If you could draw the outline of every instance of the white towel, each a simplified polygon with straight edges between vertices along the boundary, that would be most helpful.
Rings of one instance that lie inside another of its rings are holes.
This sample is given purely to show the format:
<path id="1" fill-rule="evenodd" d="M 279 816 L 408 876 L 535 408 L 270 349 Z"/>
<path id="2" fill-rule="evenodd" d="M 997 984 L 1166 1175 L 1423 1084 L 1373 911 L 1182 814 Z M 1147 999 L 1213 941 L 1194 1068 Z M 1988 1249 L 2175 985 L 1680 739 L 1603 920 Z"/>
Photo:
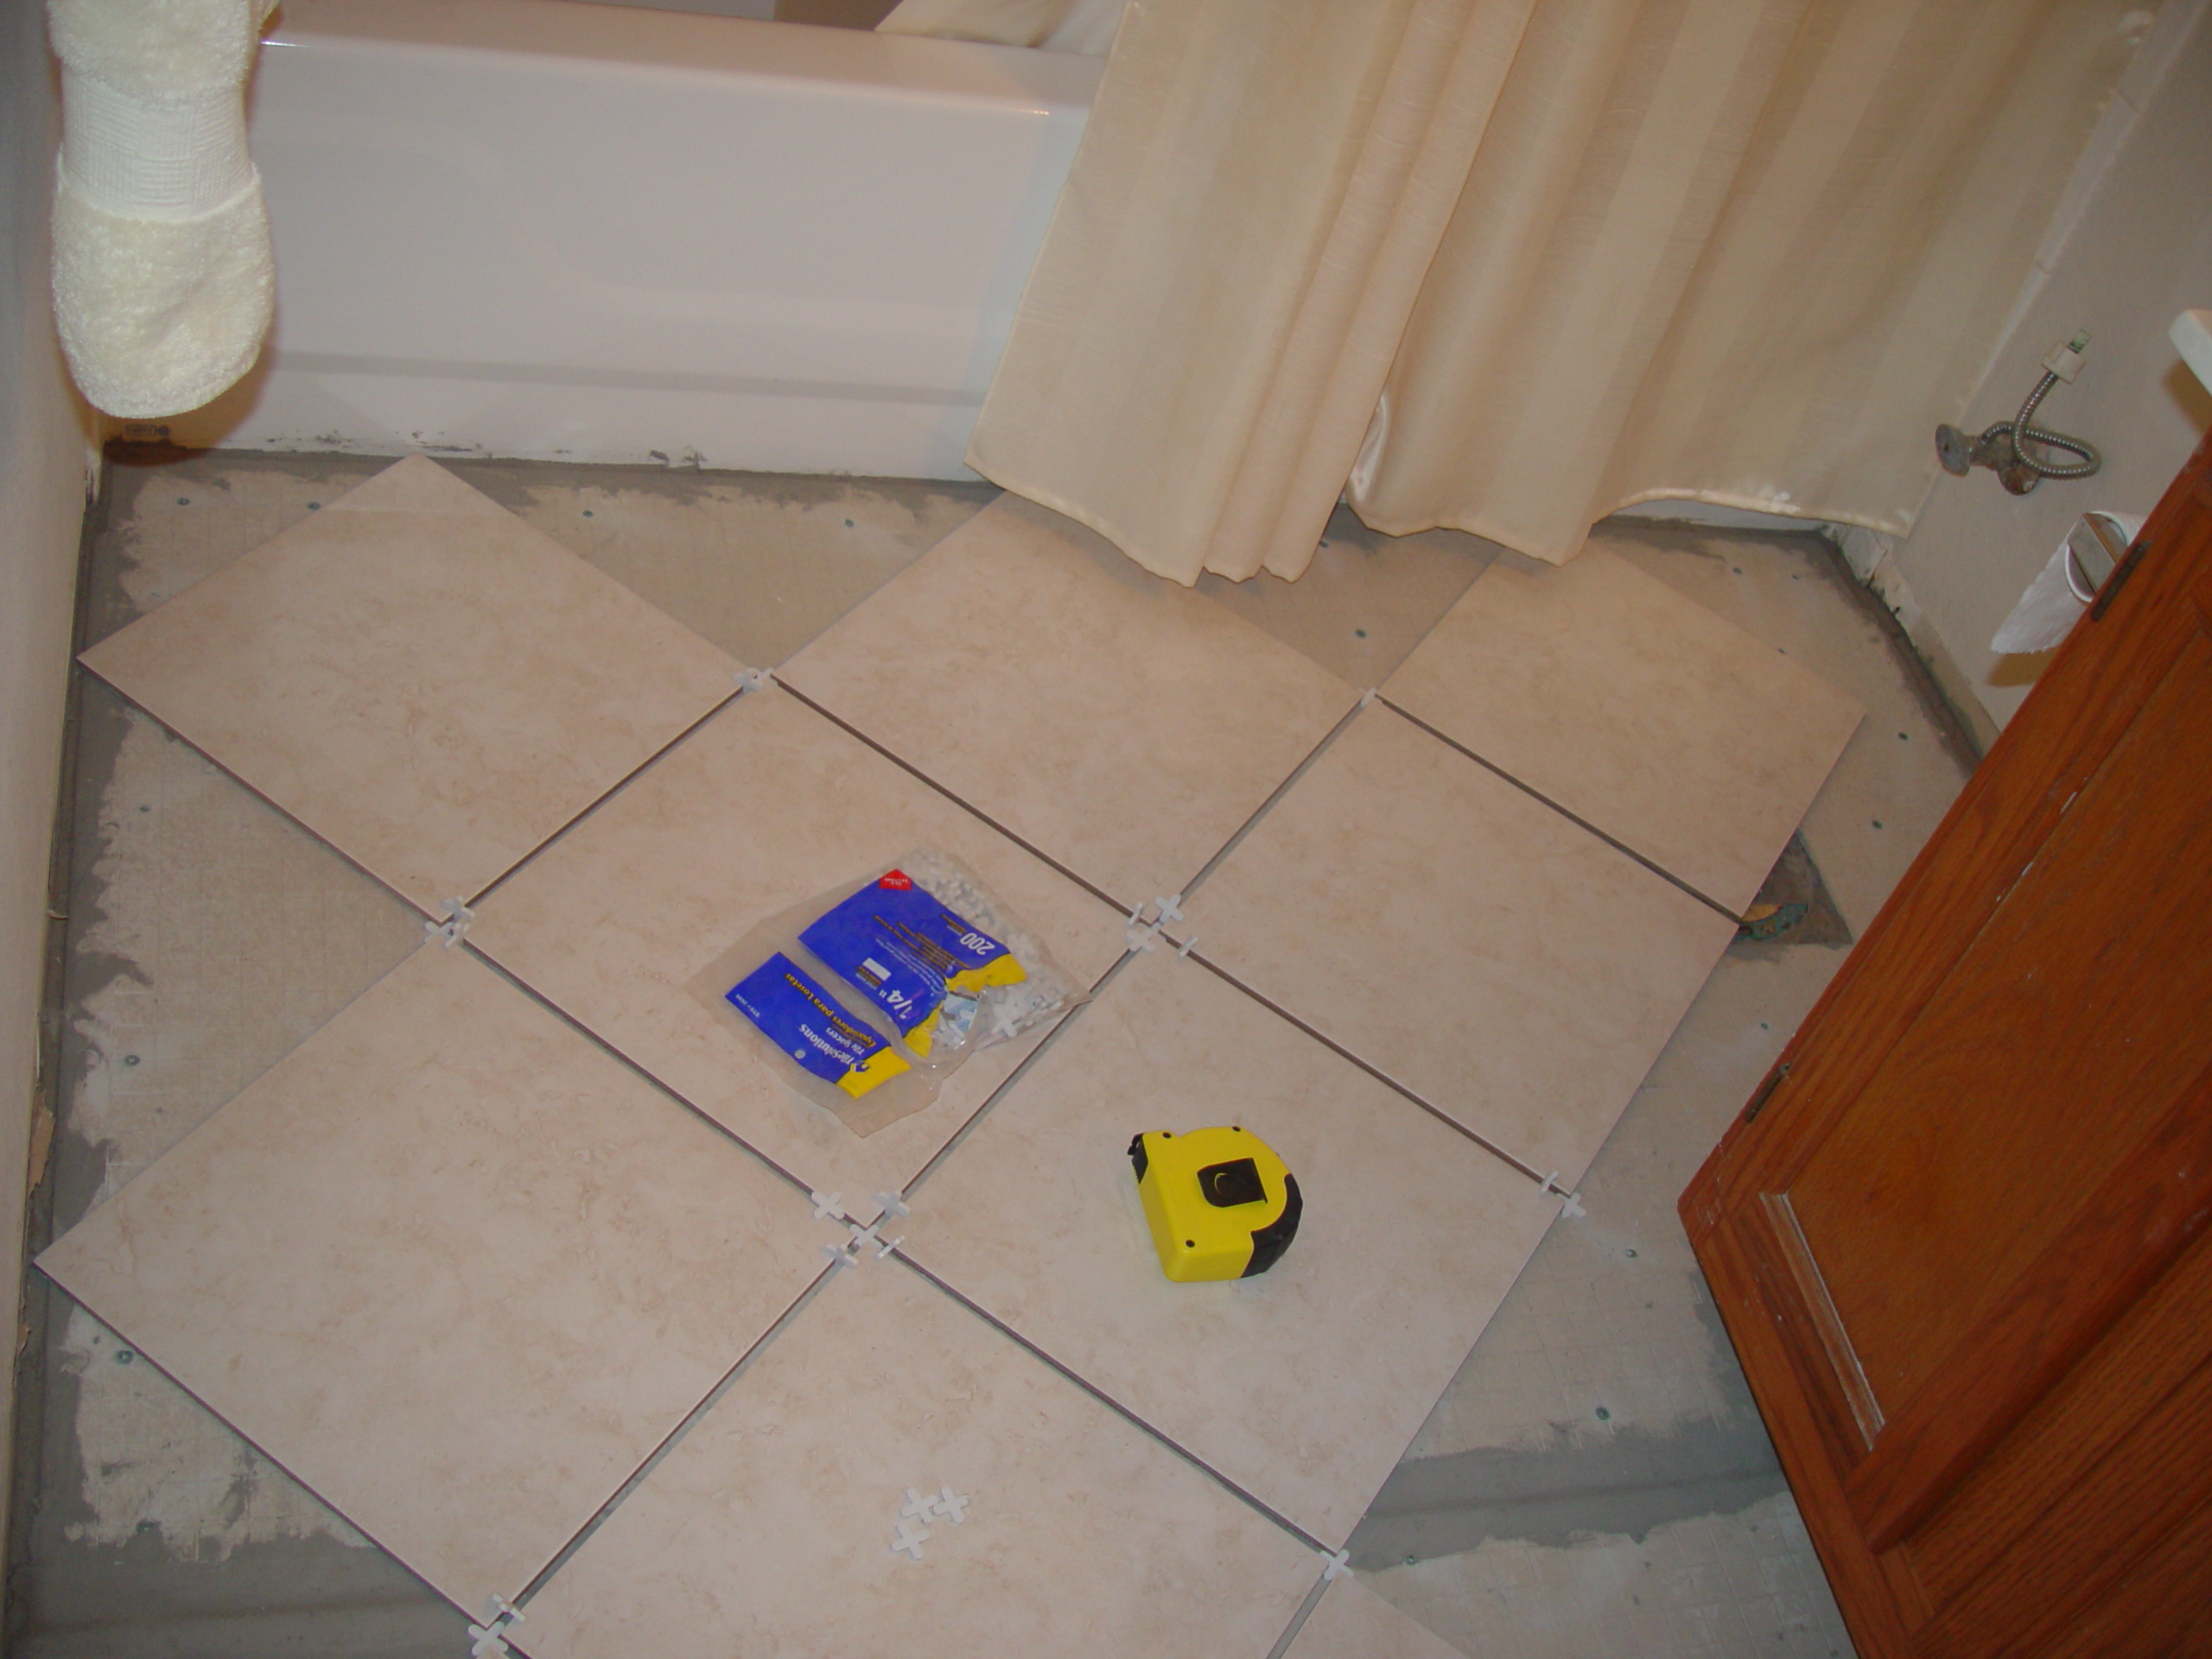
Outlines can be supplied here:
<path id="1" fill-rule="evenodd" d="M 63 138 L 54 208 L 54 292 L 58 329 L 75 380 L 93 405 L 119 417 L 158 417 L 199 407 L 231 385 L 252 365 L 272 315 L 275 273 L 260 181 L 247 151 L 242 93 L 272 0 L 48 0 L 49 34 L 62 66 Z"/>

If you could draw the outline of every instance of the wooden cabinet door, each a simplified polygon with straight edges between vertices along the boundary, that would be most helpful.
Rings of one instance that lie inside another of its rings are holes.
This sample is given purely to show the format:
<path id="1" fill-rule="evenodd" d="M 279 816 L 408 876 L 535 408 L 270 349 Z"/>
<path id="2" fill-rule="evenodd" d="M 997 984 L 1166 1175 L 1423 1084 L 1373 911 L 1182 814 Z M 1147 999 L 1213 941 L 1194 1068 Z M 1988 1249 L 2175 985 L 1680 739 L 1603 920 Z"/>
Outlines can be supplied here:
<path id="1" fill-rule="evenodd" d="M 2104 604 L 2071 638 L 1683 1201 L 1682 1212 L 1854 1636 L 1866 1656 L 2212 1652 L 2212 442 L 2176 480 Z"/>

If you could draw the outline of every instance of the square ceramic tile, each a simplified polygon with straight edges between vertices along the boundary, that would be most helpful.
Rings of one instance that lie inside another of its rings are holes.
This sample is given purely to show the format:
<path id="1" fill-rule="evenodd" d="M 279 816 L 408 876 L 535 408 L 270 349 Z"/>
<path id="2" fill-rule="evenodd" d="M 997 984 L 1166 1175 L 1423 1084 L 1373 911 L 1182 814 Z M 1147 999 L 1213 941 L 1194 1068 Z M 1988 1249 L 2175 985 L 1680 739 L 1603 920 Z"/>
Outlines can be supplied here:
<path id="1" fill-rule="evenodd" d="M 1794 831 L 1860 718 L 1859 708 L 1815 675 L 1611 553 L 1593 548 L 1561 568 L 1500 559 L 1487 569 L 1382 689 L 1391 701 L 1721 905 L 1741 913 Z"/>
<path id="2" fill-rule="evenodd" d="M 276 1461 L 466 1611 L 518 1590 L 550 1560 L 799 1294 L 823 1265 L 808 1205 L 790 1185 L 465 952 L 425 945 L 44 1254 L 41 1269 Z"/>
<path id="3" fill-rule="evenodd" d="M 791 1088 L 785 1075 L 689 992 L 692 979 L 759 922 L 928 845 L 959 857 L 1039 937 L 1078 983 L 1089 987 L 1123 950 L 1123 918 L 1074 883 L 793 697 L 775 690 L 746 696 L 670 751 L 486 899 L 468 939 L 623 1053 L 815 1190 L 838 1193 L 854 1215 L 874 1217 L 873 1193 L 904 1188 L 1042 1036 L 985 1049 L 955 1072 L 933 1105 L 863 1138 Z"/>
<path id="4" fill-rule="evenodd" d="M 1346 1573 L 1332 1580 L 1286 1651 L 1285 1659 L 1463 1659 L 1459 1651 Z"/>
<path id="5" fill-rule="evenodd" d="M 637 1659 L 638 1656 L 1027 1655 L 1122 1659 L 1139 1655 L 1267 1655 L 1314 1581 L 1315 1553 L 902 1265 L 872 1260 L 836 1274 L 530 1602 L 516 1637 L 537 1659 Z M 911 1501 L 949 1492 L 961 1513 L 905 1520 Z"/>
<path id="6" fill-rule="evenodd" d="M 1376 1081 L 1204 967 L 1163 949 L 1135 957 L 914 1193 L 912 1215 L 895 1224 L 916 1261 L 1182 1447 L 1325 1544 L 1342 1546 L 1560 1209 L 1524 1174 Z M 1179 1284 L 1166 1279 L 1150 1240 L 1127 1147 L 1135 1133 L 1236 1124 L 1253 1132 L 1287 1162 L 1305 1204 L 1297 1236 L 1272 1269 L 1245 1281 Z"/>
<path id="7" fill-rule="evenodd" d="M 86 664 L 204 753 L 425 910 L 477 893 L 734 690 L 737 663 L 428 461 L 418 455 L 397 464 L 85 652 Z"/>
<path id="8" fill-rule="evenodd" d="M 778 671 L 794 687 L 1012 832 L 1128 906 L 1181 890 L 1304 760 L 1356 700 L 1354 690 L 1303 656 L 1202 596 L 1148 575 L 1089 530 L 1017 498 L 1004 497 L 969 520 Z"/>
<path id="9" fill-rule="evenodd" d="M 1202 956 L 1535 1171 L 1579 1179 L 1734 932 L 1728 918 L 1379 703 L 1353 721 L 1189 900 L 1185 931 Z"/>

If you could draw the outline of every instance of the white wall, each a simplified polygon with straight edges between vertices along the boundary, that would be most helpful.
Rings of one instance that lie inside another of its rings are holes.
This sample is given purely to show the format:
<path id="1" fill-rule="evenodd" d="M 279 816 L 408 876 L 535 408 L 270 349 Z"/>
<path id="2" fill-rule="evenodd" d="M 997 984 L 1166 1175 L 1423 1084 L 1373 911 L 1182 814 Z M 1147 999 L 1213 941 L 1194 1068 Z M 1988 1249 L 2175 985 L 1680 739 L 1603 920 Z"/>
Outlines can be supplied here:
<path id="1" fill-rule="evenodd" d="M 2040 360 L 2051 346 L 2085 327 L 2094 336 L 2079 379 L 2055 388 L 2037 416 L 2039 425 L 2089 438 L 2104 451 L 2103 473 L 2084 482 L 2046 480 L 2027 497 L 2009 496 L 1989 470 L 1939 478 L 1910 536 L 1896 546 L 1876 586 L 1900 574 L 1910 588 L 1901 602 L 1907 625 L 1925 648 L 1955 664 L 1965 690 L 2000 725 L 2017 709 L 2046 658 L 1999 658 L 1987 648 L 1992 636 L 2080 513 L 2094 506 L 2146 514 L 2212 422 L 2212 397 L 2183 365 L 2166 334 L 2178 312 L 2212 304 L 2212 10 L 2201 0 L 2169 0 L 2111 105 L 2039 257 L 2037 272 L 1981 390 L 1958 423 L 1972 431 L 2012 416 L 2040 373 Z"/>
<path id="2" fill-rule="evenodd" d="M 35 0 L 0 0 L 0 1310 L 7 1338 L 0 1368 L 0 1424 L 10 1419 L 26 1168 L 35 1084 L 50 836 L 54 819 L 88 437 L 54 341 L 47 294 L 47 209 L 57 125 L 41 5 Z M 3 1491 L 10 1436 L 0 1435 L 0 1491 Z"/>

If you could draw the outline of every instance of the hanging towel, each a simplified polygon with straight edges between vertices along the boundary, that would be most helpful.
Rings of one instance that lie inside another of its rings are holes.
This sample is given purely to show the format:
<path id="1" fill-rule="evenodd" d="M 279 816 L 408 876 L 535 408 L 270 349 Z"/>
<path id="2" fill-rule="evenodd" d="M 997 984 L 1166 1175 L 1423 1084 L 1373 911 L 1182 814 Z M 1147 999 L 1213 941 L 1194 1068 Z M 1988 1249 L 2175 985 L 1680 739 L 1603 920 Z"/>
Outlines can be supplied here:
<path id="1" fill-rule="evenodd" d="M 53 217 L 54 306 L 60 339 L 79 390 L 100 410 L 120 417 L 157 417 L 197 408 L 233 384 L 252 364 L 273 314 L 274 268 L 260 180 L 248 154 L 242 93 L 272 0 L 48 0 L 49 34 L 62 66 L 63 136 Z"/>

